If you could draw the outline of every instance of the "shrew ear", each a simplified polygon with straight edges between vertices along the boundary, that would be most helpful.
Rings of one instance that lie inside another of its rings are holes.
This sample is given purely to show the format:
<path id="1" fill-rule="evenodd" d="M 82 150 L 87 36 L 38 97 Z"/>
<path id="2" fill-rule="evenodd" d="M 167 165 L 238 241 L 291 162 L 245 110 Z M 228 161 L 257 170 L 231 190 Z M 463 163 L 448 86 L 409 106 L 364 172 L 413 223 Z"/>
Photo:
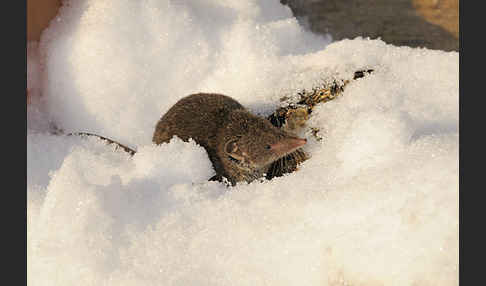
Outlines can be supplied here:
<path id="1" fill-rule="evenodd" d="M 238 150 L 237 139 L 234 139 L 227 142 L 226 143 L 224 149 L 227 154 L 231 154 L 237 152 Z"/>
<path id="2" fill-rule="evenodd" d="M 238 146 L 238 139 L 232 139 L 225 143 L 224 150 L 227 155 L 231 158 L 238 161 L 243 161 L 244 159 L 244 157 L 241 151 Z"/>

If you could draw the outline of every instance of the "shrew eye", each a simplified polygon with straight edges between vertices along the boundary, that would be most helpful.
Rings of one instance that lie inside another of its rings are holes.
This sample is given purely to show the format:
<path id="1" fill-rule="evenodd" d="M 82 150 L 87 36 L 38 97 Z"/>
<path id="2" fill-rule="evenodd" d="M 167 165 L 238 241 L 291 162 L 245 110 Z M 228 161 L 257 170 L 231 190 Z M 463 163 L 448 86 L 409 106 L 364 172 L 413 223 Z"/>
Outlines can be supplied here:
<path id="1" fill-rule="evenodd" d="M 240 160 L 237 159 L 231 156 L 228 156 L 229 160 L 235 162 L 236 163 L 240 163 Z"/>
<path id="2" fill-rule="evenodd" d="M 271 146 L 270 145 L 266 145 L 265 148 L 265 149 L 270 150 L 271 148 Z"/>

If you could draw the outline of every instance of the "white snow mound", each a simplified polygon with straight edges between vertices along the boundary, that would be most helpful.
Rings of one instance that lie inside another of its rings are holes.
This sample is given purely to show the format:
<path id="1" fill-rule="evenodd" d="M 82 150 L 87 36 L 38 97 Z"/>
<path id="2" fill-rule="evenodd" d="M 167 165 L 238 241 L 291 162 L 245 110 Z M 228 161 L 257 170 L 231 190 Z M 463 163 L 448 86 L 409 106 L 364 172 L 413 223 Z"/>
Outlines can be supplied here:
<path id="1" fill-rule="evenodd" d="M 30 82 L 43 97 L 29 109 L 27 142 L 28 285 L 458 285 L 458 147 L 459 53 L 388 45 L 382 41 L 359 38 L 331 43 L 330 37 L 316 36 L 299 26 L 291 11 L 276 0 L 259 1 L 223 0 L 182 1 L 157 0 L 135 1 L 80 0 L 65 2 L 59 14 L 42 36 L 39 48 L 39 61 L 48 76 Z M 374 73 L 350 83 L 341 97 L 315 108 L 307 125 L 319 129 L 320 142 L 307 131 L 299 135 L 308 139 L 305 149 L 312 157 L 301 165 L 298 171 L 282 177 L 229 187 L 217 182 L 207 182 L 214 172 L 204 149 L 195 143 L 174 138 L 170 143 L 154 146 L 151 141 L 156 122 L 178 99 L 195 92 L 217 92 L 232 96 L 256 114 L 267 115 L 280 105 L 279 99 L 333 79 L 351 79 L 355 70 L 374 69 Z M 95 138 L 52 135 L 45 131 L 53 124 L 65 132 L 84 131 L 107 136 L 138 150 L 133 157 Z"/>

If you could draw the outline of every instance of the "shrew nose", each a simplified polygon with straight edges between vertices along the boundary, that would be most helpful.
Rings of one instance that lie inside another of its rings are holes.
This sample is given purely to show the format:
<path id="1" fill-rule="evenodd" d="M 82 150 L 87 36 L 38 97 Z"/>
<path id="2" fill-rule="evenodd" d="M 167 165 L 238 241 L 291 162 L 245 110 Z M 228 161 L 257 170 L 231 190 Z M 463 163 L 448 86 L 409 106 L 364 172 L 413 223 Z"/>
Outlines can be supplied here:
<path id="1" fill-rule="evenodd" d="M 279 154 L 286 154 L 292 152 L 302 146 L 306 144 L 307 140 L 308 139 L 304 139 L 295 137 L 287 137 L 274 144 L 270 145 L 272 150 Z"/>

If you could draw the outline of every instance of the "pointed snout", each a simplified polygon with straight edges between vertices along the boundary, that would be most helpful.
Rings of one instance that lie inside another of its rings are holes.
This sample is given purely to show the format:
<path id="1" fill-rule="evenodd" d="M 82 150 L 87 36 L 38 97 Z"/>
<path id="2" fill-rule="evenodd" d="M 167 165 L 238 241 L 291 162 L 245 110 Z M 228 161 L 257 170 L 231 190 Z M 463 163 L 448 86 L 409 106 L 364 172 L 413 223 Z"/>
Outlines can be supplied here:
<path id="1" fill-rule="evenodd" d="M 271 149 L 275 151 L 277 154 L 281 155 L 290 153 L 294 151 L 300 147 L 306 144 L 307 140 L 308 139 L 304 139 L 296 137 L 289 137 L 291 138 L 286 138 L 282 140 L 281 141 L 271 145 Z"/>
<path id="2" fill-rule="evenodd" d="M 289 146 L 296 149 L 306 144 L 307 140 L 308 139 L 296 138 L 291 138 L 287 141 L 289 145 Z"/>

